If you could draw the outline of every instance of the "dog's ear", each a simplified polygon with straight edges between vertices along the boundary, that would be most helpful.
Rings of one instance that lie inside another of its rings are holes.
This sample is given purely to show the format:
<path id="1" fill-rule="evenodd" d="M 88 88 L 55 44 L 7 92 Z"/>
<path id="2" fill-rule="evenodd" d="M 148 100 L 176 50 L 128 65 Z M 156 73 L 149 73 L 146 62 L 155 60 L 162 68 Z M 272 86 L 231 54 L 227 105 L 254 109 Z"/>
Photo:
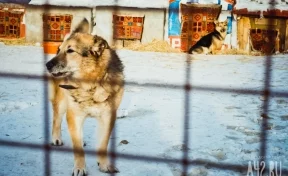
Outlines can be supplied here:
<path id="1" fill-rule="evenodd" d="M 110 49 L 110 48 L 106 40 L 101 37 L 97 36 L 96 34 L 93 39 L 94 41 L 94 43 L 90 51 L 91 54 L 97 58 L 101 56 L 105 49 Z"/>
<path id="2" fill-rule="evenodd" d="M 214 24 L 217 25 L 218 25 L 219 21 L 218 20 L 214 20 Z"/>
<path id="3" fill-rule="evenodd" d="M 74 34 L 75 33 L 89 33 L 89 23 L 87 19 L 85 17 L 77 26 L 72 33 Z"/>
<path id="4" fill-rule="evenodd" d="M 87 19 L 85 17 L 76 27 L 72 32 L 65 35 L 63 41 L 65 41 L 73 36 L 74 36 L 75 33 L 88 33 L 89 31 L 89 23 Z"/>
<path id="5" fill-rule="evenodd" d="M 227 26 L 228 23 L 228 20 L 227 18 L 224 22 Z"/>

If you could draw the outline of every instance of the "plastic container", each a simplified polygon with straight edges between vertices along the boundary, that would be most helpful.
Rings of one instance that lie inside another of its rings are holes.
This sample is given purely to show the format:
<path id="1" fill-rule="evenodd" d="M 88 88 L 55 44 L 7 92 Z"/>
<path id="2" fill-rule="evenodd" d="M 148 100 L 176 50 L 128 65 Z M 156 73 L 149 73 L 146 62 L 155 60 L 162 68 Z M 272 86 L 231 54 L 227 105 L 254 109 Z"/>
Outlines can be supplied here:
<path id="1" fill-rule="evenodd" d="M 43 47 L 45 55 L 46 54 L 57 54 L 58 47 L 60 46 L 61 42 L 43 42 Z"/>

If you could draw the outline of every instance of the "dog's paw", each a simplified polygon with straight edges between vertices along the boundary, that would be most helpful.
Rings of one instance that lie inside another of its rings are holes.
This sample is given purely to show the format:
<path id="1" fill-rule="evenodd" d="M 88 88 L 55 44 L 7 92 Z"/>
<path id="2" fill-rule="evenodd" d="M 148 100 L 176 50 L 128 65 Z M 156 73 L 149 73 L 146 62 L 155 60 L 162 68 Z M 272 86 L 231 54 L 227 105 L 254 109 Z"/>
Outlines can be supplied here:
<path id="1" fill-rule="evenodd" d="M 53 139 L 51 144 L 54 146 L 62 146 L 63 144 L 62 140 L 60 138 L 57 138 Z"/>
<path id="2" fill-rule="evenodd" d="M 119 171 L 116 167 L 110 164 L 102 164 L 98 163 L 99 169 L 101 172 L 108 173 L 118 173 Z"/>
<path id="3" fill-rule="evenodd" d="M 72 173 L 73 171 L 72 176 L 87 176 L 87 172 L 85 168 L 74 167 Z"/>

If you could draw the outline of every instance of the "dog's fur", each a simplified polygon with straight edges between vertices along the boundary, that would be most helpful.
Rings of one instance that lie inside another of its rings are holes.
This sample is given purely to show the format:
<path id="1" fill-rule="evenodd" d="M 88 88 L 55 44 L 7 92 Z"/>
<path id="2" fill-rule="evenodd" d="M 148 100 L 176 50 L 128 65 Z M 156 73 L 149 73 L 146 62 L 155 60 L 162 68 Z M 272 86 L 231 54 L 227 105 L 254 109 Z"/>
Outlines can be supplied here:
<path id="1" fill-rule="evenodd" d="M 197 41 L 195 45 L 194 45 L 189 49 L 188 53 L 193 54 L 206 54 L 210 53 L 215 54 L 215 51 L 221 49 L 223 43 L 227 34 L 227 25 L 228 21 L 226 19 L 224 22 L 220 22 L 216 20 L 215 22 L 214 20 L 215 26 L 215 27 L 214 31 L 204 36 L 198 41 Z"/>
<path id="2" fill-rule="evenodd" d="M 63 145 L 61 137 L 61 128 L 62 116 L 66 113 L 68 127 L 72 140 L 74 152 L 74 163 L 73 176 L 79 176 L 86 175 L 85 160 L 83 146 L 83 134 L 82 130 L 84 121 L 86 117 L 94 117 L 99 120 L 99 134 L 100 139 L 98 149 L 99 153 L 98 158 L 98 163 L 100 171 L 105 172 L 118 172 L 117 168 L 109 163 L 107 153 L 107 149 L 109 138 L 115 122 L 117 109 L 121 101 L 124 89 L 123 65 L 121 61 L 114 50 L 110 49 L 107 43 L 102 37 L 94 35 L 88 34 L 89 26 L 88 22 L 85 18 L 64 42 L 60 46 L 57 55 L 46 64 L 47 69 L 53 76 L 50 86 L 50 97 L 53 107 L 53 116 L 52 145 Z"/>

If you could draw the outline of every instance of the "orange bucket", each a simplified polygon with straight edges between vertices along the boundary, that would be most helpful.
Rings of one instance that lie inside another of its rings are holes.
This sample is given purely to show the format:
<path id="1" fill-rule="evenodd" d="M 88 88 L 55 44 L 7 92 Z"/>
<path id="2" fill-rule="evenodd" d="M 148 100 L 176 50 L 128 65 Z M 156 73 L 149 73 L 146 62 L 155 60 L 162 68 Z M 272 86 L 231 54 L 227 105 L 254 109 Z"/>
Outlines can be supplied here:
<path id="1" fill-rule="evenodd" d="M 43 42 L 44 53 L 47 54 L 56 54 L 58 49 L 58 48 L 62 42 Z"/>

